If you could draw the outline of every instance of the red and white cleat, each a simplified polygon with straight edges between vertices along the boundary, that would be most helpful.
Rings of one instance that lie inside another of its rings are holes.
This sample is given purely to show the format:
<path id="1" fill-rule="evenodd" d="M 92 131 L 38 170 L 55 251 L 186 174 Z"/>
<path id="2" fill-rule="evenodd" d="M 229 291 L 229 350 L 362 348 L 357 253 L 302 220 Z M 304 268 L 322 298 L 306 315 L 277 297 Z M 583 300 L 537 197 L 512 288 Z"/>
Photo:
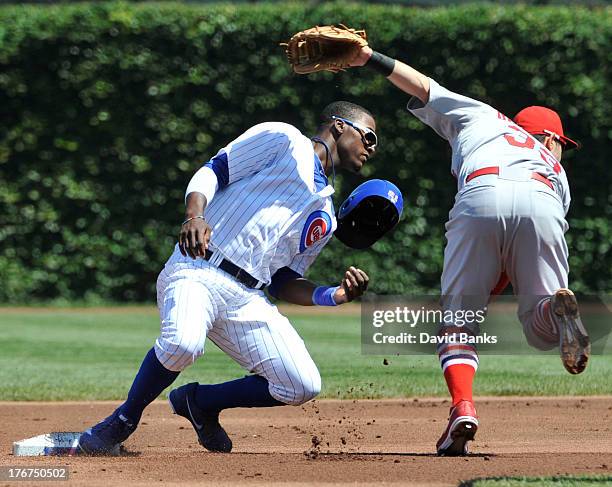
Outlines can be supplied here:
<path id="1" fill-rule="evenodd" d="M 451 408 L 450 413 L 449 421 L 446 429 L 438 441 L 436 447 L 439 456 L 460 456 L 468 454 L 467 442 L 473 440 L 479 425 L 475 408 L 472 402 L 465 400 L 459 402 L 457 405 Z"/>

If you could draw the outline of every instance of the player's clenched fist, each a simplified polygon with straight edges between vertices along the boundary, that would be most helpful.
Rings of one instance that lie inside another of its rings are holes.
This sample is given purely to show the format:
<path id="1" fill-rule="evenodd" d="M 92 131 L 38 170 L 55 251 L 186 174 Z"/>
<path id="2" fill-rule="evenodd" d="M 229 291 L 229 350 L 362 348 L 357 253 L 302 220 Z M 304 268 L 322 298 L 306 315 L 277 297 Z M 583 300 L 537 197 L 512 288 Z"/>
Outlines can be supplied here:
<path id="1" fill-rule="evenodd" d="M 341 304 L 352 301 L 354 299 L 363 295 L 367 289 L 369 282 L 369 276 L 362 270 L 352 266 L 347 269 L 341 282 L 340 286 L 334 295 L 334 300 L 337 304 Z"/>
<path id="2" fill-rule="evenodd" d="M 211 228 L 202 215 L 197 217 L 189 218 L 182 224 L 179 236 L 179 249 L 183 256 L 189 256 L 194 259 L 199 256 L 204 257 L 211 237 Z"/>

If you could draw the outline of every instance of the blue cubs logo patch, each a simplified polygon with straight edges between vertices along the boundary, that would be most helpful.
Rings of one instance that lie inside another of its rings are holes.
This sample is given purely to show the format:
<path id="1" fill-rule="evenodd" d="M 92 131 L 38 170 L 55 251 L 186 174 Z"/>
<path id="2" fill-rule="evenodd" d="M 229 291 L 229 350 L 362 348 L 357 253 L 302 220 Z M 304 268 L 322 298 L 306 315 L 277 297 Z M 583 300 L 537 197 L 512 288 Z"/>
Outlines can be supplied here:
<path id="1" fill-rule="evenodd" d="M 331 218 L 328 213 L 319 210 L 310 214 L 306 221 L 300 240 L 300 253 L 305 251 L 309 247 L 326 236 L 331 232 L 332 224 Z"/>

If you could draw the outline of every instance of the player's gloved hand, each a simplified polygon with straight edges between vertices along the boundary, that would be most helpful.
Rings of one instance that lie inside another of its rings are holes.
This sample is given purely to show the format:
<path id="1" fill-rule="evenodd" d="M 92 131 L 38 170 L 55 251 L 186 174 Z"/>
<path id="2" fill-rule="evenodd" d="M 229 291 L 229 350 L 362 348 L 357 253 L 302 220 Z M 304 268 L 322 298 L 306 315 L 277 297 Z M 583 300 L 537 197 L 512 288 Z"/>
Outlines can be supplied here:
<path id="1" fill-rule="evenodd" d="M 369 282 L 369 278 L 367 274 L 360 269 L 351 266 L 346 272 L 339 288 L 334 295 L 334 299 L 337 304 L 341 304 L 349 302 L 363 295 L 367 289 Z"/>
<path id="2" fill-rule="evenodd" d="M 307 74 L 322 71 L 338 72 L 348 68 L 362 46 L 367 46 L 367 36 L 364 30 L 351 29 L 343 25 L 336 26 L 332 25 L 318 26 L 296 33 L 287 43 L 280 44 L 286 47 L 287 60 L 297 74 Z"/>
<path id="3" fill-rule="evenodd" d="M 181 227 L 179 238 L 179 249 L 183 256 L 189 256 L 194 259 L 199 256 L 204 257 L 206 251 L 210 240 L 212 229 L 203 217 L 194 217 L 186 220 Z"/>

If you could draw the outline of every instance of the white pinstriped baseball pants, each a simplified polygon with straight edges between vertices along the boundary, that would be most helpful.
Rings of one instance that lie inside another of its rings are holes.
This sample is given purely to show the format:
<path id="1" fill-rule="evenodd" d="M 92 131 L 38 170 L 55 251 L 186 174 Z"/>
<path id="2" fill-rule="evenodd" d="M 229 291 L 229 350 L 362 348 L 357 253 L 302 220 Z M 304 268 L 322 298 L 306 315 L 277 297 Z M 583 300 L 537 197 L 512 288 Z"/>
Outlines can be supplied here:
<path id="1" fill-rule="evenodd" d="M 229 275 L 199 257 L 192 263 L 170 261 L 161 272 L 157 281 L 157 300 L 161 322 L 161 333 L 155 344 L 156 357 L 168 370 L 181 371 L 190 365 L 203 354 L 207 337 L 245 369 L 267 379 L 271 396 L 286 404 L 299 405 L 313 398 L 320 392 L 321 384 L 320 375 L 301 338 L 289 322 L 267 298 L 261 290 L 249 289 Z"/>

